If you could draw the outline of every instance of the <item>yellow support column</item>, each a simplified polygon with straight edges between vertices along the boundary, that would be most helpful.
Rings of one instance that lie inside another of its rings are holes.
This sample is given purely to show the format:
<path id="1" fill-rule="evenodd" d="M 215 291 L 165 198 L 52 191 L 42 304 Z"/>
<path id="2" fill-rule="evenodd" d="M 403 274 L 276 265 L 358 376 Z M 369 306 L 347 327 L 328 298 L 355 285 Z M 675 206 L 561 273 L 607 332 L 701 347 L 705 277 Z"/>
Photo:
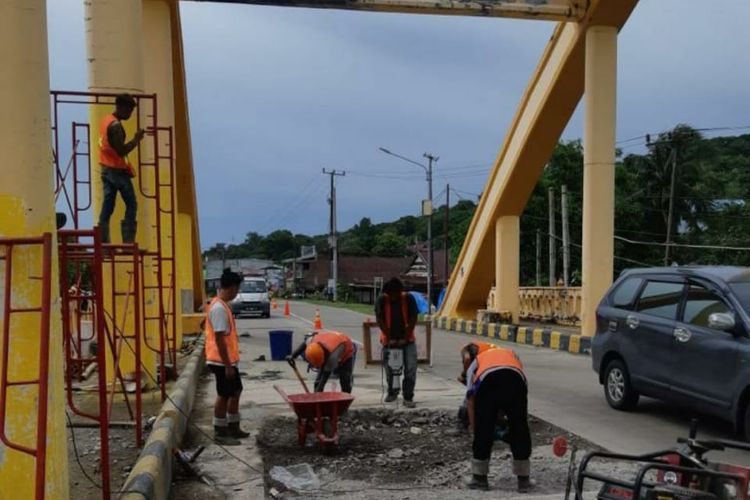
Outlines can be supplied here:
<path id="1" fill-rule="evenodd" d="M 518 291 L 519 287 L 520 263 L 520 220 L 518 216 L 501 216 L 496 221 L 495 243 L 496 247 L 495 258 L 495 308 L 497 312 L 511 312 L 514 324 L 518 322 L 520 306 Z"/>
<path id="2" fill-rule="evenodd" d="M 145 0 L 143 4 L 143 21 L 145 40 L 145 88 L 147 93 L 157 95 L 159 126 L 171 127 L 173 131 L 172 148 L 175 155 L 173 167 L 177 165 L 176 160 L 177 150 L 176 145 L 174 102 L 174 86 L 172 58 L 171 0 Z M 161 204 L 164 209 L 172 209 L 175 219 L 175 230 L 176 234 L 172 234 L 171 224 L 167 215 L 161 214 L 162 230 L 161 244 L 163 255 L 174 258 L 174 265 L 168 261 L 164 264 L 163 275 L 164 286 L 170 283 L 172 275 L 178 272 L 175 266 L 179 266 L 179 256 L 172 255 L 171 244 L 176 241 L 175 250 L 179 253 L 191 252 L 192 248 L 179 239 L 175 240 L 179 236 L 176 196 L 170 197 L 167 189 L 162 189 Z M 165 308 L 168 312 L 171 308 L 170 297 L 174 295 L 176 304 L 174 313 L 176 331 L 172 332 L 170 323 L 169 330 L 169 339 L 176 335 L 177 347 L 182 343 L 181 299 L 180 286 L 170 290 L 168 286 L 165 295 Z M 165 182 L 169 167 L 163 161 L 160 165 L 161 183 Z M 159 148 L 166 148 L 167 134 L 161 134 L 159 144 Z M 172 181 L 176 185 L 176 177 L 172 171 Z M 175 275 L 175 284 L 180 276 Z"/>
<path id="3" fill-rule="evenodd" d="M 608 26 L 591 26 L 586 35 L 585 72 L 584 178 L 583 209 L 582 292 L 582 335 L 591 337 L 596 331 L 595 309 L 612 282 L 614 253 L 614 206 L 616 101 L 617 51 L 617 28 Z"/>
<path id="4" fill-rule="evenodd" d="M 143 12 L 141 0 L 98 0 L 85 2 L 85 23 L 86 30 L 89 90 L 95 92 L 140 94 L 144 92 L 144 43 Z M 142 177 L 134 179 L 138 204 L 137 227 L 137 241 L 141 249 L 155 250 L 155 243 L 152 229 L 155 223 L 153 211 L 153 201 L 144 197 L 137 185 L 142 184 L 147 192 L 153 192 L 153 172 L 144 171 Z M 92 188 L 92 204 L 95 224 L 102 205 L 102 190 L 97 142 L 91 140 Z M 113 244 L 121 241 L 119 223 L 124 213 L 124 204 L 119 196 L 110 223 L 110 233 Z M 114 105 L 96 105 L 91 107 L 90 114 L 92 134 L 98 134 L 99 123 L 104 116 L 114 110 Z M 124 375 L 134 372 L 135 363 L 131 349 L 122 345 L 120 367 Z M 142 350 L 142 363 L 151 374 L 156 375 L 157 370 L 155 353 L 144 346 Z M 151 317 L 157 316 L 155 291 L 149 291 L 146 295 L 146 310 L 141 312 Z M 117 291 L 124 291 L 130 278 L 123 265 L 117 265 Z M 159 341 L 154 320 L 150 321 L 144 334 L 151 346 L 158 346 Z M 134 321 L 132 304 L 127 310 L 126 320 L 118 319 L 118 328 L 123 325 L 126 332 L 132 331 Z M 145 284 L 154 285 L 155 275 L 151 259 L 147 259 L 145 271 Z M 124 123 L 128 139 L 132 138 L 137 126 L 136 114 Z M 126 297 L 120 297 L 117 306 L 118 311 L 125 311 Z M 105 269 L 105 300 L 112 285 L 107 278 L 108 274 Z M 111 363 L 107 365 L 107 376 L 111 383 L 114 379 Z M 148 138 L 141 143 L 142 154 L 148 154 Z M 143 120 L 150 109 L 136 109 Z M 135 166 L 137 157 L 135 150 L 129 157 Z M 111 310 L 112 305 L 105 301 L 105 309 Z"/>
<path id="5" fill-rule="evenodd" d="M 5 0 L 0 3 L 0 116 L 0 223 L 0 237 L 36 237 L 45 232 L 55 233 L 54 181 L 51 157 L 49 82 L 46 7 L 46 0 Z M 48 408 L 45 477 L 45 499 L 68 499 L 68 468 L 66 432 L 64 411 L 63 362 L 59 297 L 57 250 L 52 248 L 52 315 L 49 344 Z M 39 314 L 19 314 L 12 317 L 9 368 L 11 380 L 32 380 L 39 375 Z M 37 391 L 31 386 L 9 388 L 5 432 L 11 441 L 33 448 L 36 442 Z M 35 459 L 0 444 L 0 495 L 21 499 L 34 499 Z M 38 274 L 41 255 L 40 248 L 20 247 L 13 252 L 15 274 L 12 300 L 15 307 L 38 307 L 41 301 L 39 284 L 28 277 Z M 4 273 L 4 266 L 0 266 L 0 274 Z"/>

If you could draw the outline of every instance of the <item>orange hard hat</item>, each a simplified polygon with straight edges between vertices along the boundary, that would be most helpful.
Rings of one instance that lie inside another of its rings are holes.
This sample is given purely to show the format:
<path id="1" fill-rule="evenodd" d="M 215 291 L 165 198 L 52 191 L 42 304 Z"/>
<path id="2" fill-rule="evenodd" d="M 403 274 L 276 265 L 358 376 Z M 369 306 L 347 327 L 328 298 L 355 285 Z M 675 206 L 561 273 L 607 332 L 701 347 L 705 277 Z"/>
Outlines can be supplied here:
<path id="1" fill-rule="evenodd" d="M 322 346 L 317 342 L 311 342 L 306 348 L 305 353 L 305 357 L 309 364 L 316 368 L 320 368 L 324 364 L 325 352 Z"/>

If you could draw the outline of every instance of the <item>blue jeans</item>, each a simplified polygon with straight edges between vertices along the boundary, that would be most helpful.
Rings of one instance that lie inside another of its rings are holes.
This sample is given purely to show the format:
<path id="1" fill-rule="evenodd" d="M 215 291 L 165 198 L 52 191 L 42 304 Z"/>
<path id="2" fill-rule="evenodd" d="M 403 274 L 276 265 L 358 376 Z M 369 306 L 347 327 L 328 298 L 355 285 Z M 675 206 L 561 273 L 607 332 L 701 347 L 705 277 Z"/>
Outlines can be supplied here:
<path id="1" fill-rule="evenodd" d="M 103 195 L 103 199 L 99 219 L 99 225 L 102 231 L 103 241 L 109 242 L 109 221 L 114 210 L 115 206 L 117 193 L 120 193 L 126 208 L 124 218 L 122 222 L 124 226 L 135 228 L 137 209 L 137 201 L 132 179 L 126 171 L 121 169 L 115 169 L 102 166 L 101 173 Z"/>
<path id="2" fill-rule="evenodd" d="M 418 356 L 416 342 L 403 346 L 403 379 L 402 383 L 403 395 L 404 400 L 409 401 L 413 400 L 416 381 L 417 366 Z M 389 394 L 398 395 L 399 391 L 399 387 L 392 387 L 392 382 L 391 371 L 387 363 L 387 349 L 384 350 L 383 362 L 385 366 Z"/>

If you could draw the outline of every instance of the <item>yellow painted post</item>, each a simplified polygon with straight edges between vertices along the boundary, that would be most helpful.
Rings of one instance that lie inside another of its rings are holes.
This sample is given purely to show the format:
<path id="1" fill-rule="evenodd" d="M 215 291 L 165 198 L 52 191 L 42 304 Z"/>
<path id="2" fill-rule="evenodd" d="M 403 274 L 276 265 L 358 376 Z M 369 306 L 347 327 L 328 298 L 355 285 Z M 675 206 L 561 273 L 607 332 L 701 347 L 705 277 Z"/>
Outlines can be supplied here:
<path id="1" fill-rule="evenodd" d="M 85 20 L 87 48 L 89 91 L 96 92 L 140 94 L 144 92 L 144 41 L 143 16 L 141 0 L 98 0 L 85 3 Z M 139 183 L 148 189 L 153 187 L 153 174 L 145 168 L 140 178 L 134 179 L 138 204 L 137 225 L 137 241 L 141 249 L 151 250 L 155 249 L 152 229 L 154 225 L 153 202 L 145 198 L 138 187 Z M 92 205 L 95 225 L 98 220 L 102 202 L 102 190 L 97 140 L 91 140 L 92 188 Z M 124 214 L 124 202 L 118 197 L 115 210 L 110 220 L 110 233 L 112 243 L 121 242 L 119 222 Z M 104 116 L 114 111 L 114 105 L 92 105 L 90 109 L 92 136 L 98 135 L 99 124 Z M 124 374 L 133 373 L 135 365 L 133 353 L 124 343 L 121 352 L 120 368 Z M 145 346 L 142 350 L 142 361 L 145 369 L 155 377 L 157 371 L 156 354 Z M 157 316 L 156 292 L 152 289 L 146 293 L 146 310 L 141 313 L 151 317 Z M 130 279 L 123 265 L 117 265 L 117 289 L 124 292 Z M 147 331 L 142 333 L 151 346 L 158 346 L 159 341 L 154 322 L 147 323 Z M 108 292 L 112 286 L 107 269 L 104 271 L 105 309 L 111 310 L 112 306 Z M 120 319 L 126 333 L 132 332 L 134 322 L 133 307 L 128 307 L 124 322 Z M 151 259 L 147 259 L 144 284 L 153 286 L 155 277 Z M 128 139 L 132 138 L 137 126 L 136 113 L 124 123 Z M 126 297 L 119 297 L 117 305 L 118 311 L 126 311 Z M 108 361 L 107 378 L 111 381 L 115 380 L 112 363 Z M 139 152 L 135 149 L 130 156 L 131 163 L 136 164 Z M 137 112 L 145 122 L 145 114 L 152 110 L 138 108 Z M 145 150 L 148 140 L 144 139 L 141 149 Z"/>
<path id="2" fill-rule="evenodd" d="M 606 26 L 591 26 L 586 35 L 585 80 L 584 171 L 582 277 L 582 335 L 593 336 L 596 328 L 595 309 L 612 282 L 614 253 L 614 205 L 616 100 L 617 28 Z"/>
<path id="3" fill-rule="evenodd" d="M 514 323 L 518 322 L 520 309 L 519 292 L 520 258 L 520 220 L 518 216 L 500 216 L 496 222 L 495 285 L 496 292 L 495 310 L 499 312 L 506 311 L 510 312 Z"/>
<path id="4" fill-rule="evenodd" d="M 46 0 L 7 0 L 0 3 L 0 110 L 0 214 L 0 237 L 39 237 L 45 232 L 55 234 L 54 177 L 51 154 L 49 83 Z M 68 499 L 68 474 L 67 441 L 64 411 L 63 362 L 57 255 L 56 245 L 52 252 L 51 320 L 49 345 L 48 408 L 45 474 L 45 499 Z M 39 375 L 39 314 L 17 314 L 12 319 L 8 370 L 12 380 L 32 380 Z M 37 390 L 31 386 L 8 389 L 6 434 L 12 441 L 34 448 L 36 441 Z M 0 494 L 19 499 L 34 499 L 35 460 L 31 456 L 9 449 L 0 443 Z M 13 307 L 38 307 L 41 301 L 40 288 L 35 280 L 29 280 L 31 274 L 38 274 L 41 255 L 41 248 L 20 247 L 13 251 L 14 275 Z M 0 273 L 4 273 L 4 266 L 0 266 Z"/>
<path id="5" fill-rule="evenodd" d="M 172 150 L 174 155 L 173 168 L 177 165 L 176 161 L 177 149 L 174 144 L 175 140 L 174 85 L 172 59 L 172 44 L 170 0 L 145 0 L 143 4 L 144 54 L 144 77 L 146 94 L 157 94 L 158 114 L 158 126 L 173 128 Z M 161 206 L 166 209 L 172 209 L 175 219 L 175 230 L 177 234 L 172 234 L 170 220 L 166 214 L 161 214 L 161 242 L 163 255 L 175 258 L 174 265 L 168 261 L 164 262 L 162 278 L 165 289 L 165 309 L 169 310 L 171 306 L 169 299 L 173 294 L 176 301 L 174 313 L 176 320 L 176 331 L 172 333 L 170 324 L 168 337 L 176 336 L 178 348 L 182 342 L 182 299 L 178 283 L 179 273 L 176 268 L 180 261 L 179 255 L 171 255 L 171 241 L 176 240 L 175 252 L 192 254 L 192 245 L 187 245 L 191 240 L 182 240 L 178 226 L 176 189 L 170 194 L 167 189 L 161 189 Z M 163 161 L 159 166 L 162 183 L 166 181 L 168 165 Z M 166 134 L 161 134 L 159 148 L 165 148 Z M 173 290 L 168 286 L 174 273 L 175 286 Z M 171 180 L 176 184 L 175 176 L 173 171 Z"/>
<path id="6" fill-rule="evenodd" d="M 189 315 L 193 313 L 193 292 L 192 237 L 193 233 L 192 226 L 192 217 L 188 214 L 178 213 L 177 240 L 179 243 L 177 253 L 177 292 L 181 297 L 181 309 L 180 313 Z M 183 327 L 179 333 L 184 333 L 186 332 Z M 197 330 L 186 333 L 199 333 Z"/>

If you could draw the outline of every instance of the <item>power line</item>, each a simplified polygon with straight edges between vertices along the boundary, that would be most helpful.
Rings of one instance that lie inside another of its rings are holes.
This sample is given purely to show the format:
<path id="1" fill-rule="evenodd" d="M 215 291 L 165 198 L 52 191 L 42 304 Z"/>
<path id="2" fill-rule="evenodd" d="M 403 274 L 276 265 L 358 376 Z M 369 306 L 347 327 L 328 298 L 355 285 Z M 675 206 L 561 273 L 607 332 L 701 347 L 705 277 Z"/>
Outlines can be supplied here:
<path id="1" fill-rule="evenodd" d="M 691 248 L 702 249 L 728 250 L 737 251 L 750 251 L 750 247 L 727 246 L 711 245 L 687 244 L 668 243 L 658 242 L 652 242 L 632 240 L 619 236 L 615 235 L 615 239 L 632 244 L 654 246 L 660 246 L 664 247 L 668 246 L 673 247 Z"/>

